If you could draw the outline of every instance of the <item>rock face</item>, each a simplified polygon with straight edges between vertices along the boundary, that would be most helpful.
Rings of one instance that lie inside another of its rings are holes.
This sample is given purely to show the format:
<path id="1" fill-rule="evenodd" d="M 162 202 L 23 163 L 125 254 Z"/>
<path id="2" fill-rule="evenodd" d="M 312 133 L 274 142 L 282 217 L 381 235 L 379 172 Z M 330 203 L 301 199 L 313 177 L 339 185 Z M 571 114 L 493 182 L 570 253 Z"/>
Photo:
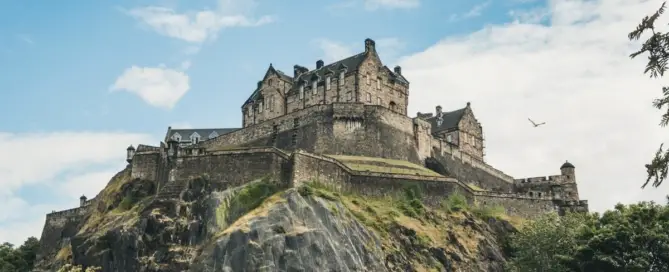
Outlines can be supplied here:
<path id="1" fill-rule="evenodd" d="M 55 271 L 65 260 L 76 265 L 102 267 L 103 272 L 122 271 L 376 271 L 502 271 L 505 257 L 501 245 L 505 236 L 515 230 L 507 221 L 491 218 L 482 220 L 468 212 L 433 211 L 423 207 L 404 205 L 401 199 L 369 199 L 361 196 L 343 195 L 318 187 L 308 186 L 286 189 L 269 179 L 254 181 L 244 186 L 213 193 L 208 180 L 201 178 L 189 181 L 177 197 L 171 198 L 138 194 L 143 198 L 134 200 L 131 207 L 120 208 L 123 202 L 118 196 L 109 197 L 111 204 L 100 203 L 98 210 L 84 222 L 80 232 L 69 241 L 71 255 L 57 260 L 44 260 L 35 271 Z M 136 181 L 138 188 L 148 188 L 146 184 Z M 151 190 L 130 190 L 143 192 Z"/>

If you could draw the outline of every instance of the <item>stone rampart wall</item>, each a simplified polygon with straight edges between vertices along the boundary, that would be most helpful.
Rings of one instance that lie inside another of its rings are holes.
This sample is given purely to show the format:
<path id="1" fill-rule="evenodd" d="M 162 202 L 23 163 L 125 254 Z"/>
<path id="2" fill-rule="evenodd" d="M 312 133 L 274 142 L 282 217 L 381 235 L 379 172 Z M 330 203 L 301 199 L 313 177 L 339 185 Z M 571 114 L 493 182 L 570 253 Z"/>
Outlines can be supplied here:
<path id="1" fill-rule="evenodd" d="M 423 200 L 427 205 L 438 207 L 452 193 L 457 191 L 462 194 L 471 202 L 475 202 L 484 206 L 504 206 L 509 214 L 530 217 L 557 209 L 552 197 L 531 197 L 510 193 L 502 193 L 482 191 L 474 191 L 468 186 L 452 178 L 379 173 L 356 171 L 349 168 L 335 159 L 305 152 L 298 151 L 293 154 L 293 180 L 295 187 L 306 182 L 319 181 L 339 190 L 358 193 L 365 195 L 378 197 L 395 196 L 402 193 L 407 186 L 418 186 L 422 192 Z"/>
<path id="2" fill-rule="evenodd" d="M 284 164 L 289 163 L 288 156 L 276 148 L 248 148 L 246 149 L 241 149 L 213 152 L 201 155 L 180 156 L 176 161 L 176 165 L 170 178 L 176 180 L 188 180 L 203 175 L 207 175 L 212 182 L 218 186 L 217 190 L 225 190 L 226 188 L 239 186 L 254 180 L 270 175 L 277 177 L 284 177 L 287 170 Z"/>
<path id="3" fill-rule="evenodd" d="M 489 165 L 484 162 L 477 159 L 467 154 L 460 151 L 456 146 L 444 141 L 435 138 L 432 143 L 433 150 L 443 156 L 450 156 L 451 159 L 459 161 L 462 164 L 466 164 L 472 167 L 480 170 L 499 179 L 508 183 L 513 183 L 514 181 L 513 177 Z"/>

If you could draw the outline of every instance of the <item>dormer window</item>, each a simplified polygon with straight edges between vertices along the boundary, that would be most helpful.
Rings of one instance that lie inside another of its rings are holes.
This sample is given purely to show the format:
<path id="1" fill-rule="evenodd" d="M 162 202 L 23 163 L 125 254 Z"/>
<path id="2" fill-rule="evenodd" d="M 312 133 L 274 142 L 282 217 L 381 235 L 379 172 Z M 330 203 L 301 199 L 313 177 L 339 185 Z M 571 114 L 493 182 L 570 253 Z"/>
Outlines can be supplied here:
<path id="1" fill-rule="evenodd" d="M 312 88 L 313 94 L 316 94 L 317 92 L 317 82 L 315 79 L 312 83 Z"/>
<path id="2" fill-rule="evenodd" d="M 331 84 L 331 79 L 328 75 L 328 77 L 326 77 L 325 85 L 325 89 L 328 90 L 330 90 Z"/>
<path id="3" fill-rule="evenodd" d="M 300 85 L 299 90 L 299 98 L 300 100 L 304 98 L 304 85 Z"/>
<path id="4" fill-rule="evenodd" d="M 200 139 L 200 135 L 198 133 L 194 132 L 190 137 L 190 139 L 191 143 L 196 144 L 198 143 Z"/>
<path id="5" fill-rule="evenodd" d="M 443 122 L 443 120 L 440 116 L 437 120 L 437 126 L 441 126 Z"/>
<path id="6" fill-rule="evenodd" d="M 340 71 L 339 78 L 339 85 L 343 85 L 345 77 L 345 73 L 343 70 L 341 73 Z"/>
<path id="7" fill-rule="evenodd" d="M 174 135 L 173 133 L 172 139 L 173 139 L 178 142 L 182 141 L 181 140 L 181 135 L 179 133 L 175 133 Z"/>
<path id="8" fill-rule="evenodd" d="M 214 131 L 210 133 L 208 137 L 210 138 L 208 139 L 212 139 L 217 137 L 220 135 L 215 131 Z"/>

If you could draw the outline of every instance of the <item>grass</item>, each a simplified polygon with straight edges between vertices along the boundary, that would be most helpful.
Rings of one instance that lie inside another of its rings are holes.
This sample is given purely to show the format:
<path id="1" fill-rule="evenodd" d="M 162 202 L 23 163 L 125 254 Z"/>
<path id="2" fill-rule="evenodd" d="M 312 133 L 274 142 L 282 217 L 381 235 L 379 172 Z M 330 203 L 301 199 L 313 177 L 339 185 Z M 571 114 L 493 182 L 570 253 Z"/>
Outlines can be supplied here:
<path id="1" fill-rule="evenodd" d="M 231 224 L 236 220 L 251 211 L 259 207 L 266 199 L 280 191 L 277 185 L 271 182 L 271 177 L 268 176 L 260 180 L 248 184 L 232 194 L 229 198 L 216 209 L 216 221 L 220 228 L 224 228 Z"/>
<path id="2" fill-rule="evenodd" d="M 422 166 L 406 161 L 372 157 L 357 156 L 335 155 L 325 155 L 341 162 L 343 164 L 356 171 L 365 171 L 381 173 L 416 175 L 427 176 L 434 176 L 438 177 L 443 176 L 435 172 Z"/>
<path id="3" fill-rule="evenodd" d="M 472 190 L 477 191 L 489 191 L 487 190 L 482 188 L 472 183 L 467 183 L 467 187 L 468 185 Z"/>

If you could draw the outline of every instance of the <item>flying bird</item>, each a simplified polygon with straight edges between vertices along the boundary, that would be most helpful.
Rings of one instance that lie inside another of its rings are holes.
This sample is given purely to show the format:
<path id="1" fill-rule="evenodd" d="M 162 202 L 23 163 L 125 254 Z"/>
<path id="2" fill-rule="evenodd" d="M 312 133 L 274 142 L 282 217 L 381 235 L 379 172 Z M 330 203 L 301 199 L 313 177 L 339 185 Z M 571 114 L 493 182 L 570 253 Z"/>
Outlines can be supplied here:
<path id="1" fill-rule="evenodd" d="M 532 124 L 534 127 L 537 127 L 545 124 L 545 122 L 539 123 L 538 124 L 534 122 L 534 121 L 529 118 L 528 119 Z"/>

